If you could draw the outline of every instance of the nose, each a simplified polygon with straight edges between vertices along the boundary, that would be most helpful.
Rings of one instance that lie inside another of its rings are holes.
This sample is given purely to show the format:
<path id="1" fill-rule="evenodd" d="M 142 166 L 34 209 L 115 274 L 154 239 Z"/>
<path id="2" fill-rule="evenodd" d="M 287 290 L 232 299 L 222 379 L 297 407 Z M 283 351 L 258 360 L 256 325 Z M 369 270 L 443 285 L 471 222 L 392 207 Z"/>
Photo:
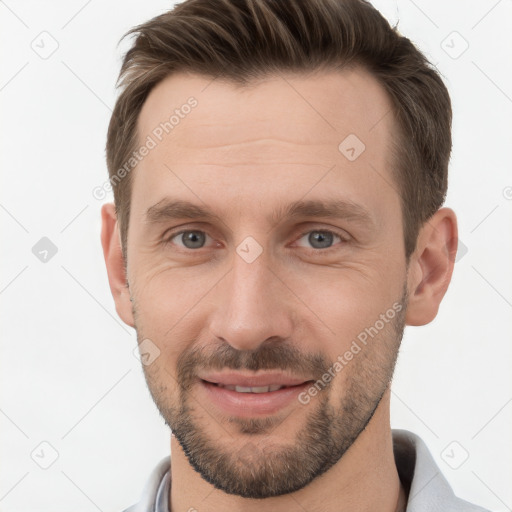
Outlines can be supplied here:
<path id="1" fill-rule="evenodd" d="M 271 338 L 285 339 L 291 337 L 293 329 L 293 303 L 292 294 L 280 278 L 275 275 L 279 273 L 270 267 L 264 252 L 255 261 L 248 263 L 237 254 L 234 255 L 232 269 L 218 285 L 210 325 L 211 334 L 218 339 L 228 343 L 237 350 L 255 350 L 264 342 Z"/>

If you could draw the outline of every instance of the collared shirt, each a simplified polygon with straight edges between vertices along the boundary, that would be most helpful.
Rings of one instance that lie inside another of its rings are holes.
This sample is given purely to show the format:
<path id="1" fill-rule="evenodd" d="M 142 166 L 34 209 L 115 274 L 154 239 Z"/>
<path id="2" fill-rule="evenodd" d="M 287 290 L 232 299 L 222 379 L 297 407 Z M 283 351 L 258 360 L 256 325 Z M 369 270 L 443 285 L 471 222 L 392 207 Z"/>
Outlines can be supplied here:
<path id="1" fill-rule="evenodd" d="M 468 502 L 455 496 L 449 484 L 436 464 L 427 447 L 420 437 L 406 430 L 392 429 L 395 462 L 401 482 L 408 491 L 408 498 L 406 512 L 490 512 L 485 509 Z M 140 501 L 123 512 L 169 512 L 169 498 L 171 482 L 170 461 L 170 455 L 160 461 L 153 471 L 145 487 Z"/>

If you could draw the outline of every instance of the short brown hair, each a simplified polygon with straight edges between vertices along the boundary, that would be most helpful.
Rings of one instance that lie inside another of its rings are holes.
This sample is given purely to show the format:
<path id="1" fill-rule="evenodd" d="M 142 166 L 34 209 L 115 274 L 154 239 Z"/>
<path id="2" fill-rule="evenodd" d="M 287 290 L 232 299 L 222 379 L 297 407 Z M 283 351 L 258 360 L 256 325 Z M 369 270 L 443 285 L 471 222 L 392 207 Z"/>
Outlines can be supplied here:
<path id="1" fill-rule="evenodd" d="M 130 211 L 132 173 L 124 171 L 121 180 L 119 172 L 137 146 L 137 121 L 143 104 L 154 86 L 172 73 L 186 71 L 214 78 L 219 77 L 243 85 L 259 78 L 283 71 L 306 73 L 315 71 L 340 69 L 344 66 L 360 65 L 370 72 L 387 92 L 391 101 L 397 128 L 391 153 L 393 157 L 392 172 L 401 197 L 405 251 L 407 260 L 414 250 L 419 229 L 442 205 L 446 197 L 448 166 L 451 149 L 451 128 L 452 114 L 449 94 L 438 72 L 408 38 L 403 36 L 366 0 L 186 0 L 167 12 L 129 30 L 121 39 L 131 34 L 137 34 L 135 41 L 125 55 L 117 84 L 122 90 L 116 102 L 108 129 L 106 148 L 107 163 L 121 235 L 121 242 L 126 265 L 128 227 Z"/>

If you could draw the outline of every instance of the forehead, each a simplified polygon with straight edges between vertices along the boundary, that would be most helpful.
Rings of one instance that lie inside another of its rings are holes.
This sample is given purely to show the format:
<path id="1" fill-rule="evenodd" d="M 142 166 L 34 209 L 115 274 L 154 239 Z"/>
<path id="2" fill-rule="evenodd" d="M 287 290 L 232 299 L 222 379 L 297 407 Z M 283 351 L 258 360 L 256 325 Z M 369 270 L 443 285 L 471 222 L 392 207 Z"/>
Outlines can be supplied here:
<path id="1" fill-rule="evenodd" d="M 177 144 L 186 139 L 191 144 L 202 145 L 206 142 L 222 143 L 227 135 L 231 144 L 245 138 L 248 132 L 255 136 L 269 137 L 282 135 L 284 130 L 297 142 L 336 142 L 348 129 L 354 132 L 364 141 L 371 144 L 378 141 L 380 135 L 391 129 L 392 119 L 390 101 L 385 91 L 372 75 L 360 66 L 345 70 L 324 72 L 308 75 L 284 73 L 270 76 L 253 81 L 246 86 L 240 86 L 233 82 L 187 73 L 177 73 L 169 76 L 155 86 L 144 103 L 138 121 L 138 135 L 149 134 L 161 123 L 169 119 L 175 110 L 180 110 L 192 96 L 198 102 L 191 114 L 172 121 L 175 125 L 167 138 L 175 140 Z"/>
<path id="2" fill-rule="evenodd" d="M 162 199 L 166 190 L 180 187 L 184 192 L 201 194 L 202 199 L 216 201 L 220 186 L 224 195 L 251 193 L 252 198 L 271 198 L 274 190 L 296 191 L 298 195 L 321 178 L 324 191 L 342 185 L 349 198 L 359 193 L 371 200 L 371 187 L 381 187 L 384 181 L 391 182 L 389 145 L 394 133 L 394 122 L 390 100 L 382 87 L 365 69 L 357 68 L 306 75 L 283 73 L 252 82 L 246 87 L 227 81 L 186 73 L 172 74 L 154 87 L 144 104 L 138 119 L 138 136 L 140 145 L 150 138 L 156 143 L 134 170 L 133 189 L 146 198 L 142 202 L 132 197 L 134 207 L 153 204 Z M 335 167 L 336 173 L 327 172 Z"/>

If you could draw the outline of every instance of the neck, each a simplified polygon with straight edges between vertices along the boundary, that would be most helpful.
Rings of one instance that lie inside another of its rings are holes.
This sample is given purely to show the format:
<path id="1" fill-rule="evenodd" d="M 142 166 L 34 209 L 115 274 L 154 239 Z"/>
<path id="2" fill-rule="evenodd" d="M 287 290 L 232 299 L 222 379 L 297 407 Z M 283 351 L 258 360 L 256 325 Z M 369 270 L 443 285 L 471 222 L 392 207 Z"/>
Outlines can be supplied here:
<path id="1" fill-rule="evenodd" d="M 405 512 L 407 497 L 401 485 L 395 464 L 389 416 L 390 391 L 388 388 L 370 422 L 351 447 L 335 465 L 304 488 L 292 493 L 263 500 L 243 498 L 225 493 L 204 480 L 192 467 L 175 437 L 171 435 L 171 489 L 169 498 L 170 512 L 198 509 L 202 512 L 214 512 L 221 510 L 228 512 L 259 512 L 263 507 L 276 512 L 309 510 L 307 512 L 364 512 L 378 510 L 382 512 Z"/>

